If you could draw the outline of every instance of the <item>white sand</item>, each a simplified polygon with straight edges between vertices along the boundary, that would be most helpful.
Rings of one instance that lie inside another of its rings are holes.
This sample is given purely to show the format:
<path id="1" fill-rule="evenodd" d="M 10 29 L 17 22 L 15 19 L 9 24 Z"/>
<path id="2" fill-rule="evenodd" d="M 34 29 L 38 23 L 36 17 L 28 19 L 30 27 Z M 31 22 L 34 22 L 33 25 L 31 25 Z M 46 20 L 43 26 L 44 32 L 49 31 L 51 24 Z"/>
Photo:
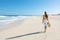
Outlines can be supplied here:
<path id="1" fill-rule="evenodd" d="M 42 17 L 41 16 L 32 16 L 32 17 L 26 20 L 23 21 L 22 23 L 18 24 L 19 21 L 16 22 L 10 23 L 12 24 L 10 29 L 10 28 L 0 31 L 0 40 L 7 40 L 6 38 L 15 37 L 15 36 L 24 35 L 24 34 L 28 34 L 28 33 L 40 32 L 43 31 L 43 27 L 45 27 L 42 25 Z M 60 40 L 60 16 L 49 16 L 49 19 L 51 24 L 51 27 L 49 28 L 48 26 L 47 31 L 46 33 L 39 33 L 39 34 L 28 35 L 27 36 L 26 35 L 21 37 L 15 38 L 14 39 L 8 39 L 8 40 Z M 18 25 L 19 26 L 13 27 L 14 25 Z M 15 24 L 15 23 L 17 23 Z M 13 26 L 12 26 L 13 25 Z"/>

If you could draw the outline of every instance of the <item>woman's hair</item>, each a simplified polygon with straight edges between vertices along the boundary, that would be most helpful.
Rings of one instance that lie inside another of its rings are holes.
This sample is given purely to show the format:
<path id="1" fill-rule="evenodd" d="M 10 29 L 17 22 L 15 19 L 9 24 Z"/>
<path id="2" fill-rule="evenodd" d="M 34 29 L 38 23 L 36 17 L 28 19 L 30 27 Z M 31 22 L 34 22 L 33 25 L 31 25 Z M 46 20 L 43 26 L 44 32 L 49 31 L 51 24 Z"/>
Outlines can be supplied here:
<path id="1" fill-rule="evenodd" d="M 46 11 L 45 10 L 44 14 L 46 18 L 47 20 L 48 18 L 48 16 Z"/>

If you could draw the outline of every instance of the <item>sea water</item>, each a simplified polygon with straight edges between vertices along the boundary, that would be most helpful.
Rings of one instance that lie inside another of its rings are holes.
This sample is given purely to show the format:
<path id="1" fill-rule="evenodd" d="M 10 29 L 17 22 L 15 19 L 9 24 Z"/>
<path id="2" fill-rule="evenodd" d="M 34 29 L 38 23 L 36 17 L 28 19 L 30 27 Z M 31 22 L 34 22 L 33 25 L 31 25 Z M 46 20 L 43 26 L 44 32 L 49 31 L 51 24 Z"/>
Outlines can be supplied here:
<path id="1" fill-rule="evenodd" d="M 11 26 L 11 24 L 10 23 L 14 21 L 17 21 L 18 23 L 18 19 L 20 23 L 21 20 L 24 20 L 30 17 L 28 16 L 0 16 L 0 29 L 1 29 Z M 12 26 L 13 26 L 13 25 L 12 24 Z"/>

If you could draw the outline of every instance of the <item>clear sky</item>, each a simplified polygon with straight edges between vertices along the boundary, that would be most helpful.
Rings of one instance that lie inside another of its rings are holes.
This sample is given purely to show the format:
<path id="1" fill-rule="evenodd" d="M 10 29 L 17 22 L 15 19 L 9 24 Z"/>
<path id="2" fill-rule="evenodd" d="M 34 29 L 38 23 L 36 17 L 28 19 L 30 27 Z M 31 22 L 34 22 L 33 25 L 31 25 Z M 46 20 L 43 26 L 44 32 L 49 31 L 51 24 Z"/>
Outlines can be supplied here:
<path id="1" fill-rule="evenodd" d="M 60 0 L 0 0 L 0 15 L 41 15 L 45 12 L 43 11 L 47 11 L 49 15 L 50 14 L 55 14 L 60 13 Z"/>

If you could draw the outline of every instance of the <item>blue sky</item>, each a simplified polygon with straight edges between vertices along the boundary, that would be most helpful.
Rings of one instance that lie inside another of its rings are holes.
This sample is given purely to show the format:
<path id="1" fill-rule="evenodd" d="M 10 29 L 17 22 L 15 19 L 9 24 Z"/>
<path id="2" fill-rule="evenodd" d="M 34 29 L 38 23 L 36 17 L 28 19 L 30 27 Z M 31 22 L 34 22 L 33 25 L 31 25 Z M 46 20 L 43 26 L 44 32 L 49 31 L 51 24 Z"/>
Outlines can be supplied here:
<path id="1" fill-rule="evenodd" d="M 50 14 L 55 14 L 60 13 L 60 0 L 0 0 L 0 15 L 41 15 L 45 12 L 43 11 L 47 11 L 49 15 Z"/>

